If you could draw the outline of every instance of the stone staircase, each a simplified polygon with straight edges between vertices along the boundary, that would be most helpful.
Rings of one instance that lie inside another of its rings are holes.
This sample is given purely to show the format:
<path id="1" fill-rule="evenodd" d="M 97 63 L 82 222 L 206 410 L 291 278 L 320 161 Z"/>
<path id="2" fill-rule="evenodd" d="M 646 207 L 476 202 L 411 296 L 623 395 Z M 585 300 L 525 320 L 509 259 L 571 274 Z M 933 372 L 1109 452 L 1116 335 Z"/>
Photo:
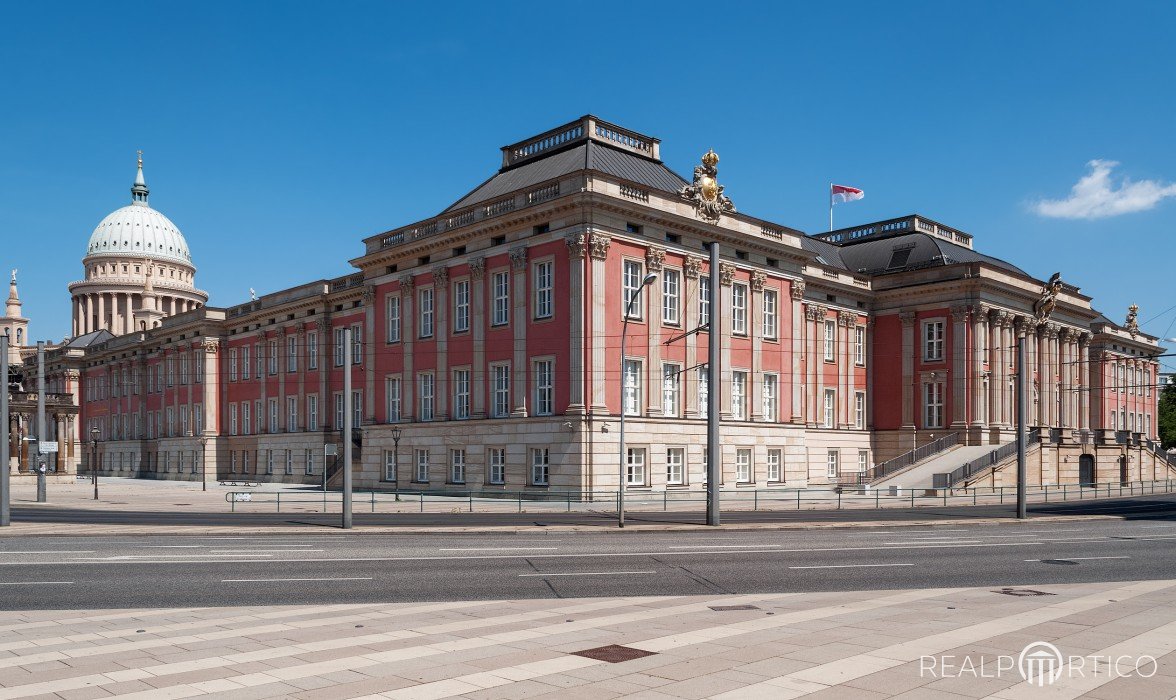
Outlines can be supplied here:
<path id="1" fill-rule="evenodd" d="M 997 447 L 993 445 L 980 445 L 978 446 L 957 446 L 937 454 L 904 470 L 879 479 L 871 484 L 872 488 L 930 489 L 935 487 L 935 475 L 953 472 L 961 466 L 994 451 Z"/>

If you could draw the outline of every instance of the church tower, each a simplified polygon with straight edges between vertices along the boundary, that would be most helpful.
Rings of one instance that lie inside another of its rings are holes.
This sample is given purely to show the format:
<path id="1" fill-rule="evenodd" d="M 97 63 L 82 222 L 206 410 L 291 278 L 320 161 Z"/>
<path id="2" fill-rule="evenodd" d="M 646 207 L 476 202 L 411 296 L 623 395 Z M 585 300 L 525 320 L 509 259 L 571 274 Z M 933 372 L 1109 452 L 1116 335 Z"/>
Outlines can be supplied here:
<path id="1" fill-rule="evenodd" d="M 21 316 L 22 303 L 19 298 L 17 283 L 17 270 L 12 270 L 9 288 L 9 293 L 6 303 L 6 311 L 4 317 L 0 319 L 0 332 L 9 336 L 9 365 L 19 365 L 21 361 L 20 348 L 28 344 L 27 334 L 28 324 L 28 319 Z"/>

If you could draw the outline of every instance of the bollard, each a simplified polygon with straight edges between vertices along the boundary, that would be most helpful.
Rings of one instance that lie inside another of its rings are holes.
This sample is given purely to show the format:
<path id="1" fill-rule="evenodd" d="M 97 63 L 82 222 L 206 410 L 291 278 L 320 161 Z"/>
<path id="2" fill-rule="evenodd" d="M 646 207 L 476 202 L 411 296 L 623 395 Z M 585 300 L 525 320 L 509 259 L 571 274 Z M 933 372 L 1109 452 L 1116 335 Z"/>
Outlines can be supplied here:
<path id="1" fill-rule="evenodd" d="M 422 492 L 419 494 L 420 498 L 420 512 L 423 513 L 424 493 Z"/>
<path id="2" fill-rule="evenodd" d="M 472 513 L 473 511 L 473 497 L 472 490 L 469 494 L 469 512 Z"/>
<path id="3" fill-rule="evenodd" d="M 874 489 L 875 493 L 875 508 L 878 509 L 880 504 L 879 500 L 880 498 L 880 491 L 876 488 Z"/>
<path id="4" fill-rule="evenodd" d="M 801 508 L 801 491 L 799 488 L 797 491 L 797 509 L 800 510 Z"/>
<path id="5" fill-rule="evenodd" d="M 571 513 L 571 506 L 572 500 L 570 490 L 567 494 L 567 512 Z"/>
<path id="6" fill-rule="evenodd" d="M 758 489 L 753 490 L 753 511 L 758 511 Z"/>
<path id="7" fill-rule="evenodd" d="M 276 512 L 280 513 L 280 503 L 281 491 L 277 492 L 277 501 L 276 499 L 277 506 L 277 510 Z"/>
<path id="8" fill-rule="evenodd" d="M 518 492 L 518 512 L 521 513 L 522 511 L 522 491 Z"/>
<path id="9" fill-rule="evenodd" d="M 840 510 L 841 508 L 841 493 L 839 489 L 837 492 L 837 509 Z"/>

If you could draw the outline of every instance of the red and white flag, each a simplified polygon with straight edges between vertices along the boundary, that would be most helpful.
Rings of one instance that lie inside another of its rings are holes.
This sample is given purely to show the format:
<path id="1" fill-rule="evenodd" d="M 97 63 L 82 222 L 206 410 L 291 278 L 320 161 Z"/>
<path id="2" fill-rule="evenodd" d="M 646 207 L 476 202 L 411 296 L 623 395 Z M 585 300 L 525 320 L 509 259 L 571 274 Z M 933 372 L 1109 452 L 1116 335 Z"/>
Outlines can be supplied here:
<path id="1" fill-rule="evenodd" d="M 831 184 L 831 192 L 830 190 L 831 203 L 845 203 L 862 199 L 864 198 L 864 192 L 860 189 L 852 187 Z"/>

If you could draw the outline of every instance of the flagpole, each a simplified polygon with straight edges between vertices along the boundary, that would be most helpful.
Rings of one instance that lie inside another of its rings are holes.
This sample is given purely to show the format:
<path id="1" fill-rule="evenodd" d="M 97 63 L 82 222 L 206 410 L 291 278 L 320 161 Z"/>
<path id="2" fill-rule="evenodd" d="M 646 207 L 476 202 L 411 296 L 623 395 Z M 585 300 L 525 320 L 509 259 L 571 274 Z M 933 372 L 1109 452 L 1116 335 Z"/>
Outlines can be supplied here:
<path id="1" fill-rule="evenodd" d="M 831 182 L 829 185 L 829 232 L 833 231 L 833 185 Z"/>

